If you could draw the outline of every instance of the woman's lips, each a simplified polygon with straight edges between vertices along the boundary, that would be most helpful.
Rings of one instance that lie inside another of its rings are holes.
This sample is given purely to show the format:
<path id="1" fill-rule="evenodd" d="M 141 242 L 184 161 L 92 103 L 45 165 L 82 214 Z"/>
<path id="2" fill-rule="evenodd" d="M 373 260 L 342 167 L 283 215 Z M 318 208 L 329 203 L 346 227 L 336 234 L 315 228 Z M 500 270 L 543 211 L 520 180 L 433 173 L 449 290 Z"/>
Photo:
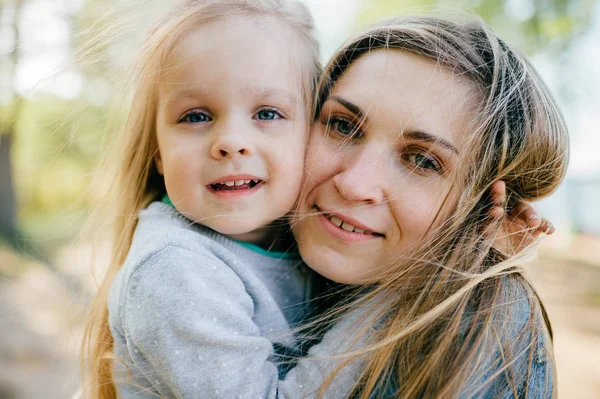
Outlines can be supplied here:
<path id="1" fill-rule="evenodd" d="M 318 219 L 328 233 L 340 240 L 350 242 L 362 242 L 384 237 L 384 235 L 370 230 L 360 223 L 349 218 L 339 215 L 333 215 L 321 210 L 317 207 L 319 212 Z"/>

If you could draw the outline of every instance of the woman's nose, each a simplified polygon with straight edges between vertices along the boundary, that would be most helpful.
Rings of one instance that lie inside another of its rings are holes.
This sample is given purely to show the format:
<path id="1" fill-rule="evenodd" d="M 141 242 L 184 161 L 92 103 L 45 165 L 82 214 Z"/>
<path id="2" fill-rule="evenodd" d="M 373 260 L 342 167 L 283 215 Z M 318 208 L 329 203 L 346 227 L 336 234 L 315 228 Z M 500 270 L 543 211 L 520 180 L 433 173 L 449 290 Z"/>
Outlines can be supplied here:
<path id="1" fill-rule="evenodd" d="M 384 186 L 383 188 L 384 174 L 383 161 L 381 157 L 371 152 L 364 151 L 352 162 L 348 163 L 346 167 L 333 178 L 334 184 L 341 195 L 346 199 L 350 201 L 356 201 L 368 204 L 378 204 L 384 201 Z"/>
<path id="2" fill-rule="evenodd" d="M 254 154 L 255 148 L 251 141 L 245 133 L 245 129 L 239 128 L 235 130 L 229 128 L 230 132 L 219 132 L 217 137 L 212 146 L 210 152 L 212 157 L 217 160 L 222 159 L 232 158 L 240 156 L 249 156 Z"/>

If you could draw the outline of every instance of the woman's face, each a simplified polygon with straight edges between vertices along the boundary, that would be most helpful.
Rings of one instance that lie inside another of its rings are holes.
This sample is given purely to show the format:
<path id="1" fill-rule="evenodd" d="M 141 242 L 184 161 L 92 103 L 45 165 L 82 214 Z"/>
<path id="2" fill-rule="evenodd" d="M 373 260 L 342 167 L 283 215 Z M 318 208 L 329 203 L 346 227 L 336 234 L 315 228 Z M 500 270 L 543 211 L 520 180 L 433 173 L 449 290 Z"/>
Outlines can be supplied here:
<path id="1" fill-rule="evenodd" d="M 428 60 L 400 50 L 377 50 L 361 57 L 351 65 L 336 83 L 312 131 L 306 161 L 306 181 L 292 227 L 303 259 L 316 271 L 333 280 L 344 283 L 375 282 L 385 267 L 420 243 L 425 234 L 448 218 L 457 201 L 460 189 L 454 182 L 461 150 L 461 138 L 465 133 L 476 93 L 468 82 Z"/>

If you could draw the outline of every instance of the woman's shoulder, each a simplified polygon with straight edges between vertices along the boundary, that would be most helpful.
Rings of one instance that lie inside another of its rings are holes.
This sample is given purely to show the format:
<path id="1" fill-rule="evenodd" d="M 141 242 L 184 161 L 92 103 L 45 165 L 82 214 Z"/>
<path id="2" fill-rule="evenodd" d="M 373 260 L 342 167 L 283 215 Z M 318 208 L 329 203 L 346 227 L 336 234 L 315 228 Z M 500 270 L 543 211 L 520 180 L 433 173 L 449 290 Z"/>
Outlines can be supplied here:
<path id="1" fill-rule="evenodd" d="M 488 344 L 481 347 L 484 353 L 494 354 L 482 365 L 485 370 L 483 380 L 488 380 L 487 387 L 476 398 L 512 398 L 516 389 L 517 397 L 536 398 L 552 398 L 554 377 L 550 331 L 541 302 L 533 288 L 522 275 L 516 274 L 501 277 L 497 298 L 491 311 L 491 322 L 487 327 Z"/>
<path id="2" fill-rule="evenodd" d="M 504 332 L 505 337 L 515 339 L 529 328 L 533 328 L 537 330 L 546 330 L 546 322 L 540 300 L 532 286 L 529 283 L 522 275 L 508 275 L 501 277 L 498 295 L 498 299 L 492 311 L 494 327 L 499 328 Z"/>

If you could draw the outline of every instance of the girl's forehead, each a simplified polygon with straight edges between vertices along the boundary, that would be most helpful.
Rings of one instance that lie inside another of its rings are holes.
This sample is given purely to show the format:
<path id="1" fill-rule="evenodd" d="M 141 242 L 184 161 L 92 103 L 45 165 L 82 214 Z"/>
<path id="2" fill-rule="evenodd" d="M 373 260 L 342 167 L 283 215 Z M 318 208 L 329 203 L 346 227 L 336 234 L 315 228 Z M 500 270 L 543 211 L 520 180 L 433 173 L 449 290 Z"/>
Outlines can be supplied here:
<path id="1" fill-rule="evenodd" d="M 251 81 L 247 85 L 260 86 L 266 84 L 270 87 L 285 86 L 287 91 L 292 91 L 295 96 L 303 90 L 303 71 L 310 63 L 301 57 L 307 52 L 298 50 L 298 39 L 287 25 L 272 17 L 264 16 L 231 16 L 210 21 L 196 26 L 185 33 L 163 61 L 161 69 L 161 82 L 168 84 L 212 84 L 237 84 L 238 77 L 245 77 Z"/>
<path id="2" fill-rule="evenodd" d="M 291 29 L 275 18 L 269 16 L 239 15 L 233 15 L 209 20 L 191 26 L 186 30 L 181 32 L 181 36 L 172 50 L 168 59 L 178 61 L 185 59 L 192 59 L 206 52 L 214 53 L 219 52 L 223 57 L 230 56 L 244 56 L 239 47 L 252 51 L 263 49 L 275 48 L 284 57 L 289 58 L 290 41 Z"/>

